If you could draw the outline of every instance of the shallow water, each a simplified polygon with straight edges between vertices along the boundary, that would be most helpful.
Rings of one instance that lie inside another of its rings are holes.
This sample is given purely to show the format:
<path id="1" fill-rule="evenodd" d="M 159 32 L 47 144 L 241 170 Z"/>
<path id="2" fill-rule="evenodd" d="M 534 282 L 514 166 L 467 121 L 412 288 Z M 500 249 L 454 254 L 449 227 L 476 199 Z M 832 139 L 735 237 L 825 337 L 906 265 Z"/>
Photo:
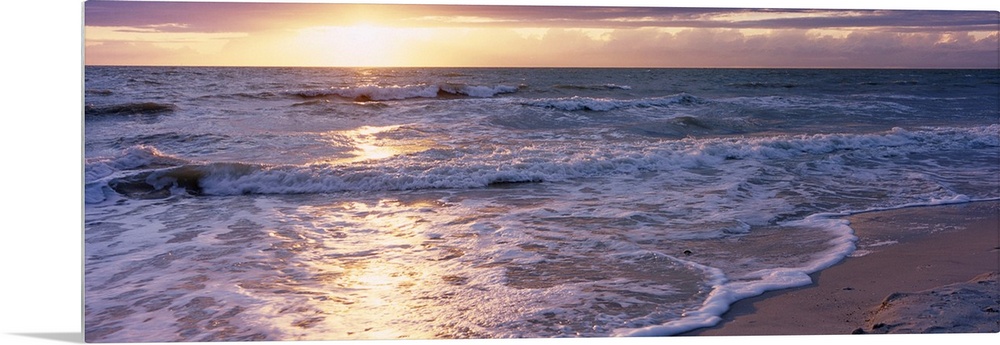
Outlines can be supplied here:
<path id="1" fill-rule="evenodd" d="M 807 274 L 832 264 L 855 250 L 850 228 L 834 214 L 913 205 L 1000 198 L 1000 127 L 998 74 L 993 70 L 683 70 L 579 69 L 378 69 L 87 67 L 85 73 L 85 327 L 88 342 L 431 338 L 586 337 L 677 333 L 714 323 L 732 301 L 772 289 L 809 283 Z"/>

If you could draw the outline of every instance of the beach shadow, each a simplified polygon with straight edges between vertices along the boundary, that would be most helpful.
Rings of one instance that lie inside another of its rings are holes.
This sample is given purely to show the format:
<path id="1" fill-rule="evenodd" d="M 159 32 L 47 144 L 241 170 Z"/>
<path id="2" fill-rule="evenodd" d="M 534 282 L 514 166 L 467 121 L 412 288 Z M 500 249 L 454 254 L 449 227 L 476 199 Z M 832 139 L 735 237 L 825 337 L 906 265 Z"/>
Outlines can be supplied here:
<path id="1" fill-rule="evenodd" d="M 13 335 L 28 337 L 49 340 L 72 343 L 84 343 L 84 338 L 83 333 L 79 332 L 53 332 L 49 333 L 9 333 Z"/>

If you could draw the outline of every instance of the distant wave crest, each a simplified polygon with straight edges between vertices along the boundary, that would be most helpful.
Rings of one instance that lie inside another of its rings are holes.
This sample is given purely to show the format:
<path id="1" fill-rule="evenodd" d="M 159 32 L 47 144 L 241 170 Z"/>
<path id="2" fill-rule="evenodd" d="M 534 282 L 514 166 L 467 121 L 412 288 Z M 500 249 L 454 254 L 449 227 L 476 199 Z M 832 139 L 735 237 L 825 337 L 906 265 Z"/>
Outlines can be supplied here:
<path id="1" fill-rule="evenodd" d="M 418 98 L 455 98 L 462 97 L 489 98 L 500 94 L 513 93 L 517 92 L 521 87 L 503 85 L 489 86 L 458 84 L 445 83 L 445 84 L 393 85 L 392 86 L 366 85 L 354 87 L 339 87 L 327 89 L 305 90 L 293 91 L 289 94 L 304 98 L 330 97 L 332 96 L 345 98 L 360 102 L 369 101 L 379 101 L 400 100 Z"/>
<path id="2" fill-rule="evenodd" d="M 591 85 L 583 85 L 561 84 L 552 86 L 557 89 L 578 90 L 630 90 L 633 88 L 628 85 L 622 85 L 610 83 L 609 84 Z"/>
<path id="3" fill-rule="evenodd" d="M 572 97 L 560 98 L 541 99 L 523 103 L 527 106 L 547 108 L 568 111 L 608 111 L 625 108 L 643 108 L 664 107 L 681 104 L 693 104 L 705 102 L 701 99 L 689 94 L 680 94 L 670 96 L 633 99 L 620 99 L 602 98 L 582 97 L 576 96 Z"/>
<path id="4" fill-rule="evenodd" d="M 160 114 L 174 111 L 177 107 L 173 104 L 169 103 L 143 102 L 137 102 L 133 103 L 127 103 L 97 106 L 88 104 L 84 108 L 84 114 L 88 116 L 112 116 Z"/>

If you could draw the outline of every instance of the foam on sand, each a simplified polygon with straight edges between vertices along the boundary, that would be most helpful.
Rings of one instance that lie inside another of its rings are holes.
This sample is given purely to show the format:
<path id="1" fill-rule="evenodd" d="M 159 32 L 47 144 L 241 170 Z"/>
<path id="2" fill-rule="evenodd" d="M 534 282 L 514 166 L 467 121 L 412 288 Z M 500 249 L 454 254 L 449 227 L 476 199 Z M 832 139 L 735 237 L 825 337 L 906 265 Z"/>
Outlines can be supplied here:
<path id="1" fill-rule="evenodd" d="M 683 335 L 795 335 L 885 333 L 947 333 L 998 332 L 1000 319 L 1000 293 L 997 289 L 996 274 L 1000 269 L 1000 244 L 997 231 L 1000 220 L 1000 202 L 994 200 L 959 204 L 905 208 L 856 214 L 848 217 L 861 245 L 895 240 L 899 243 L 868 247 L 871 252 L 859 257 L 850 257 L 829 268 L 810 275 L 815 283 L 799 288 L 771 292 L 734 303 L 718 326 L 696 330 Z"/>

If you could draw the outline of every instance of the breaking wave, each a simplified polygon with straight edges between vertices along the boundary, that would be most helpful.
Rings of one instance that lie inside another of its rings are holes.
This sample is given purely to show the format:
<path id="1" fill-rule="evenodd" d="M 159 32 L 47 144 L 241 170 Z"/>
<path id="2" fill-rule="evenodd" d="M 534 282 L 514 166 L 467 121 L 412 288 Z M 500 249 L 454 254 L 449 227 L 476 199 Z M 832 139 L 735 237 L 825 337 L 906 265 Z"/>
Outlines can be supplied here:
<path id="1" fill-rule="evenodd" d="M 172 190 L 182 190 L 193 195 L 290 194 L 394 190 L 482 188 L 500 184 L 531 182 L 554 182 L 580 178 L 697 168 L 707 166 L 718 167 L 725 161 L 748 159 L 761 162 L 794 158 L 805 154 L 822 156 L 838 152 L 870 152 L 872 156 L 898 155 L 947 149 L 1000 147 L 1000 125 L 965 129 L 941 128 L 913 131 L 896 128 L 885 133 L 867 134 L 825 134 L 732 139 L 728 138 L 672 140 L 641 147 L 626 144 L 602 145 L 569 153 L 526 149 L 501 155 L 474 152 L 441 154 L 435 150 L 364 164 L 275 165 L 225 162 L 197 164 L 162 154 L 152 147 L 137 147 L 127 150 L 120 157 L 87 163 L 87 181 L 108 187 L 119 194 L 135 198 L 153 198 L 169 196 Z M 88 200 L 103 201 L 103 196 L 89 196 L 94 190 L 88 189 Z"/>

